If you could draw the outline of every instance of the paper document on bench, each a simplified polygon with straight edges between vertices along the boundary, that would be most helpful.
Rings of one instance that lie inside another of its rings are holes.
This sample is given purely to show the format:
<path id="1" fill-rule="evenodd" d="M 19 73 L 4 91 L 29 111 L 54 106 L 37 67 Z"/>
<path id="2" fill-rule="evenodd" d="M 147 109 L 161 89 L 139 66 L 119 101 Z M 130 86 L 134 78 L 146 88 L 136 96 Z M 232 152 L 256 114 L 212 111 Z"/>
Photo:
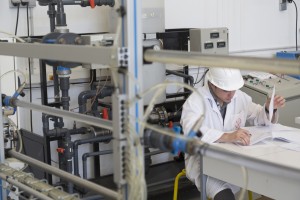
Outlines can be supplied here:
<path id="1" fill-rule="evenodd" d="M 271 138 L 272 138 L 272 134 L 270 126 L 254 126 L 250 127 L 242 127 L 242 129 L 248 130 L 251 135 L 250 140 L 250 144 L 248 145 L 253 145 L 266 139 Z"/>
<path id="2" fill-rule="evenodd" d="M 269 126 L 258 126 L 246 127 L 242 127 L 242 129 L 248 130 L 251 134 L 250 141 L 250 145 L 253 145 L 259 142 L 263 141 L 267 139 L 276 139 L 281 140 L 287 142 L 291 142 L 295 143 L 300 144 L 300 129 L 298 129 L 291 127 L 284 126 L 280 124 L 273 124 Z"/>

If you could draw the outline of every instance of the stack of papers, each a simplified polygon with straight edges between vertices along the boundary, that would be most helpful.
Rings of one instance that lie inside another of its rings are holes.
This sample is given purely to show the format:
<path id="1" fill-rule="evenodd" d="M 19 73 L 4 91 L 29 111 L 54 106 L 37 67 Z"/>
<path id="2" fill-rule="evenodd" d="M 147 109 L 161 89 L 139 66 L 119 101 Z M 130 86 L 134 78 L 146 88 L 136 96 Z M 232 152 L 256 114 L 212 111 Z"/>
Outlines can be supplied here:
<path id="1" fill-rule="evenodd" d="M 242 129 L 248 130 L 251 134 L 250 141 L 250 145 L 253 145 L 259 142 L 263 141 L 267 139 L 275 139 L 287 142 L 290 142 L 295 143 L 300 145 L 300 129 L 284 126 L 280 124 L 273 124 L 269 126 L 261 126 L 243 127 Z"/>

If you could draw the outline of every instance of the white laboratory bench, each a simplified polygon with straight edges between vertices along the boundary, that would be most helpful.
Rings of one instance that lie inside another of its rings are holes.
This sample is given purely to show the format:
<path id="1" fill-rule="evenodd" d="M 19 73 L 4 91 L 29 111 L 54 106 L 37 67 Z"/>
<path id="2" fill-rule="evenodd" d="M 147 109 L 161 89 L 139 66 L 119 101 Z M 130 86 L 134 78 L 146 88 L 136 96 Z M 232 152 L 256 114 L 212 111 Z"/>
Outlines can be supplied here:
<path id="1" fill-rule="evenodd" d="M 285 170 L 280 174 L 274 175 L 250 169 L 247 169 L 248 179 L 247 189 L 260 194 L 273 198 L 277 200 L 298 199 L 300 198 L 300 180 L 284 177 Z M 244 155 L 263 160 L 288 166 L 293 168 L 300 169 L 300 152 L 292 151 L 279 146 L 283 142 L 273 141 L 267 144 L 257 146 L 243 147 L 232 144 L 214 144 L 217 146 L 225 149 L 229 151 Z M 212 158 L 204 157 L 203 160 L 203 170 L 204 174 L 227 182 L 241 187 L 245 187 L 245 180 L 243 175 L 241 166 L 229 163 Z"/>

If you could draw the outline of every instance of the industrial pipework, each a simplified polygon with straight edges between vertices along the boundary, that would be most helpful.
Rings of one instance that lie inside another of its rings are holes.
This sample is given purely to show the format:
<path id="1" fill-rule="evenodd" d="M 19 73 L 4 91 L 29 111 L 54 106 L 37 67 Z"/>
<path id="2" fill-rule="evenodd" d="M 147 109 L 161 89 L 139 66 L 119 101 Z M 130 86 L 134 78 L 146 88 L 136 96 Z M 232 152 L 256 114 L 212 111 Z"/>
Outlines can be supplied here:
<path id="1" fill-rule="evenodd" d="M 120 199 L 120 195 L 118 192 L 108 189 L 104 187 L 88 181 L 80 178 L 57 168 L 44 163 L 17 152 L 12 150 L 8 152 L 8 156 L 9 155 L 18 159 L 30 165 L 35 166 L 39 168 L 41 168 L 47 172 L 52 173 L 52 174 L 60 177 L 67 181 L 71 182 L 78 186 L 83 187 L 109 198 L 116 199 Z"/>
<path id="2" fill-rule="evenodd" d="M 36 193 L 35 193 L 39 198 L 44 199 L 53 199 L 58 200 L 62 199 L 69 200 L 79 200 L 78 196 L 77 196 L 73 194 L 69 194 L 57 188 L 50 185 L 43 181 L 37 179 L 32 176 L 32 174 L 27 173 L 17 170 L 14 169 L 4 164 L 0 164 L 0 175 L 1 173 L 6 175 L 7 176 L 2 179 L 7 180 L 15 180 L 23 184 L 40 193 L 40 195 Z"/>

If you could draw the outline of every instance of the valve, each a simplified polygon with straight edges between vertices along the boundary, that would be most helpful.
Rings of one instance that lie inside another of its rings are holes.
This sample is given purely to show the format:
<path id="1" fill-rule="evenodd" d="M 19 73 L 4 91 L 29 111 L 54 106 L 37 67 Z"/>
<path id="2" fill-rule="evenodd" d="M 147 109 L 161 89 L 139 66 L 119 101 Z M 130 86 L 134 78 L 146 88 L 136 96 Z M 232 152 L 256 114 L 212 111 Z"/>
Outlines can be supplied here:
<path id="1" fill-rule="evenodd" d="M 63 148 L 57 148 L 56 151 L 61 154 L 63 154 L 65 151 L 65 149 Z"/>
<path id="2" fill-rule="evenodd" d="M 110 119 L 109 118 L 108 113 L 108 109 L 107 108 L 103 108 L 102 113 L 102 118 L 106 120 Z"/>
<path id="3" fill-rule="evenodd" d="M 83 7 L 90 6 L 91 8 L 95 8 L 95 6 L 108 6 L 113 7 L 115 4 L 115 0 L 82 0 L 81 2 L 81 6 Z"/>

